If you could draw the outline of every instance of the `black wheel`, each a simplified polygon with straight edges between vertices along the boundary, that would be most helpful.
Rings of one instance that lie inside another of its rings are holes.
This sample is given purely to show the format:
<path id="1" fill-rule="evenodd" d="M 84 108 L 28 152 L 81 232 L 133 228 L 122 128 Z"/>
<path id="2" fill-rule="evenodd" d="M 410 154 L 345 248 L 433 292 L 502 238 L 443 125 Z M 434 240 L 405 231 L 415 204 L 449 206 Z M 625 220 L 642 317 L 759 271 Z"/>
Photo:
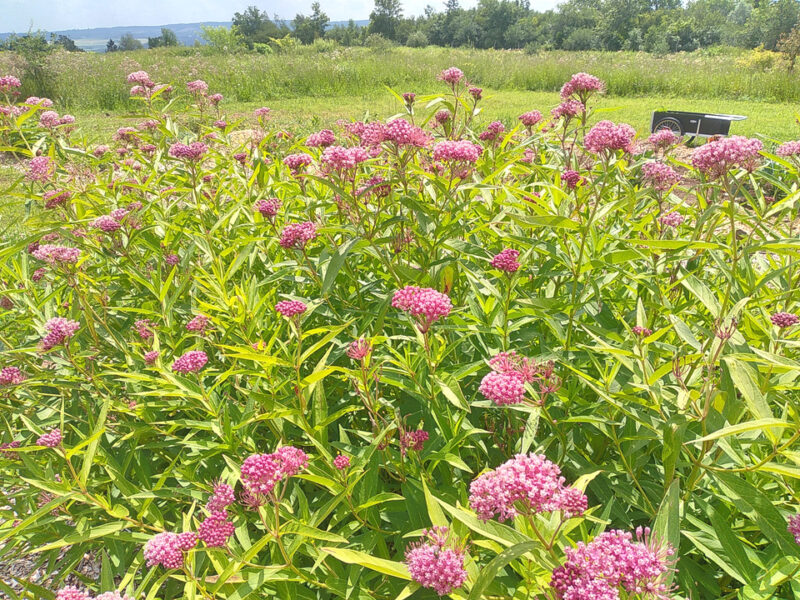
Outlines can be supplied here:
<path id="1" fill-rule="evenodd" d="M 672 117 L 667 117 L 658 121 L 654 126 L 653 131 L 656 132 L 660 130 L 667 129 L 671 131 L 678 136 L 682 136 L 684 132 L 680 122 L 676 119 Z"/>

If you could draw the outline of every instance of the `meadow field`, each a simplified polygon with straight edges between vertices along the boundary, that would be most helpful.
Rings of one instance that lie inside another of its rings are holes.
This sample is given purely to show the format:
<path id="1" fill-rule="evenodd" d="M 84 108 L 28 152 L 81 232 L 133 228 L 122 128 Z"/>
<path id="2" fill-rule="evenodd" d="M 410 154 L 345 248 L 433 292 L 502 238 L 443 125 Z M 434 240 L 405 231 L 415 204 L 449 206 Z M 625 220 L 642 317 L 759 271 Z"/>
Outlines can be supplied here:
<path id="1" fill-rule="evenodd" d="M 800 136 L 793 109 L 799 85 L 782 70 L 744 69 L 735 54 L 639 55 L 309 48 L 295 54 L 222 56 L 186 48 L 119 55 L 54 55 L 35 67 L 0 53 L 0 536 L 0 598 L 7 600 L 335 600 L 787 600 L 800 596 Z M 647 132 L 650 111 L 663 107 L 749 114 L 731 136 L 693 145 L 667 131 Z"/>

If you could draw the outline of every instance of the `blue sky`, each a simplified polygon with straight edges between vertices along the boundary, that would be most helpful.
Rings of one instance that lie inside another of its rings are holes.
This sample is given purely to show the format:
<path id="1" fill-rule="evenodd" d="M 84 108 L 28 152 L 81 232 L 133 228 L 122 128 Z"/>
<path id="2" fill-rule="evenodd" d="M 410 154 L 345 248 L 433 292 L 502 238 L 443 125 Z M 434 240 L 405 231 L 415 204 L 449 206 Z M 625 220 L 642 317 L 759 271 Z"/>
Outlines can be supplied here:
<path id="1" fill-rule="evenodd" d="M 24 32 L 30 29 L 56 30 L 133 25 L 154 25 L 208 21 L 228 21 L 234 12 L 243 10 L 248 4 L 256 4 L 271 15 L 275 13 L 290 20 L 298 12 L 308 13 L 312 0 L 280 1 L 268 0 L 0 0 L 0 31 Z M 334 20 L 367 19 L 373 5 L 373 0 L 320 0 L 323 10 Z M 444 0 L 402 0 L 405 15 L 421 14 L 428 3 L 438 10 L 442 8 Z M 538 9 L 550 8 L 556 4 L 556 0 L 532 0 L 531 6 Z M 478 0 L 460 0 L 463 7 L 473 7 Z"/>

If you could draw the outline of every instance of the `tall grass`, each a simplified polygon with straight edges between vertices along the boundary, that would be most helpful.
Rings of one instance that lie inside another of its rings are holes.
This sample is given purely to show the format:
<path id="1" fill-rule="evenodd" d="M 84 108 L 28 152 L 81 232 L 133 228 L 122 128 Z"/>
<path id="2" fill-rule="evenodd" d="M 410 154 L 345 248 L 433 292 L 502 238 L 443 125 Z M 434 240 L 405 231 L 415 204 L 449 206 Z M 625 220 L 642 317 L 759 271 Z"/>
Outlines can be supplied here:
<path id="1" fill-rule="evenodd" d="M 250 102 L 280 98 L 315 97 L 382 93 L 385 84 L 402 90 L 427 91 L 433 78 L 443 67 L 458 65 L 478 84 L 492 89 L 554 91 L 575 71 L 587 71 L 605 79 L 611 96 L 639 96 L 714 98 L 791 102 L 800 99 L 800 78 L 782 70 L 766 71 L 744 68 L 736 64 L 736 52 L 711 53 L 707 52 L 685 53 L 662 56 L 628 52 L 611 53 L 558 51 L 529 55 L 521 51 L 507 51 L 431 48 L 417 49 L 399 48 L 377 51 L 364 48 L 334 48 L 323 52 L 307 47 L 286 54 L 264 55 L 254 54 L 212 55 L 202 48 L 182 48 L 107 54 L 79 53 L 56 53 L 43 59 L 50 90 L 61 105 L 70 108 L 117 110 L 128 107 L 127 90 L 119 84 L 124 75 L 139 68 L 145 69 L 156 79 L 163 82 L 202 78 L 231 101 Z M 0 53 L 0 71 L 24 76 L 24 61 L 9 53 Z M 40 91 L 31 86 L 26 92 L 37 95 Z"/>

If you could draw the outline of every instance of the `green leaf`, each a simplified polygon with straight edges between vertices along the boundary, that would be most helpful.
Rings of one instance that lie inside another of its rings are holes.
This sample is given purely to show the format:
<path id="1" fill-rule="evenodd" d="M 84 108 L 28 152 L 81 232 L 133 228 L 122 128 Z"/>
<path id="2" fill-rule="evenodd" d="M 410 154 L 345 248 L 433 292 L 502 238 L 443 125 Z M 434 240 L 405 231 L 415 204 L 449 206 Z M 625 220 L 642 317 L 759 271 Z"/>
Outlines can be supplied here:
<path id="1" fill-rule="evenodd" d="M 498 571 L 512 561 L 540 546 L 538 542 L 531 541 L 517 544 L 504 550 L 493 559 L 482 569 L 478 578 L 473 585 L 467 600 L 479 600 L 483 597 L 483 593 L 495 578 Z"/>
<path id="2" fill-rule="evenodd" d="M 341 548 L 323 547 L 321 550 L 348 564 L 356 564 L 387 575 L 407 580 L 411 579 L 408 569 L 404 563 L 374 557 L 363 552 Z"/>
<path id="3" fill-rule="evenodd" d="M 653 529 L 659 540 L 669 543 L 675 550 L 676 554 L 679 550 L 680 538 L 680 487 L 679 480 L 675 479 L 670 485 L 662 501 L 655 518 Z M 675 571 L 670 571 L 667 576 L 666 584 L 669 588 Z"/>
<path id="4" fill-rule="evenodd" d="M 449 524 L 435 497 L 431 493 L 428 488 L 427 484 L 423 477 L 422 481 L 422 485 L 429 517 L 432 525 L 435 526 L 449 526 Z"/>
<path id="5" fill-rule="evenodd" d="M 784 421 L 772 418 L 766 418 L 733 425 L 720 429 L 710 434 L 692 441 L 690 443 L 694 444 L 717 439 L 728 436 L 755 430 L 760 430 L 769 427 L 780 428 L 793 427 L 793 425 Z"/>
<path id="6" fill-rule="evenodd" d="M 742 395 L 751 414 L 757 419 L 773 419 L 774 417 L 769 407 L 768 403 L 757 382 L 757 373 L 749 364 L 726 355 L 723 360 L 727 366 L 730 377 L 736 387 Z M 777 431 L 767 428 L 766 433 L 773 443 L 777 440 Z"/>

